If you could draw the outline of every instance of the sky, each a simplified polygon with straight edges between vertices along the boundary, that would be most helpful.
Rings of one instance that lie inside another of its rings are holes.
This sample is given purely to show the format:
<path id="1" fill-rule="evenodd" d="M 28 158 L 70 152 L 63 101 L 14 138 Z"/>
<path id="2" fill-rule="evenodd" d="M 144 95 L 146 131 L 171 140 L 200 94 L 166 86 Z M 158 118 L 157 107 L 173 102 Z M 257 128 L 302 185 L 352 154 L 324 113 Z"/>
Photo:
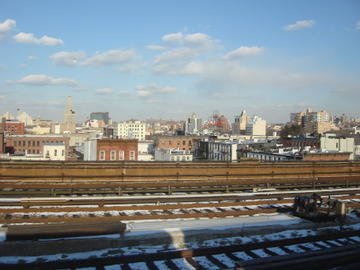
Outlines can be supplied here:
<path id="1" fill-rule="evenodd" d="M 269 122 L 276 123 L 289 121 L 289 112 L 298 112 L 310 107 L 314 110 L 326 110 L 335 115 L 346 114 L 353 117 L 360 117 L 360 1 L 354 0 L 253 1 L 233 0 L 219 1 L 211 0 L 183 1 L 165 0 L 142 1 L 52 0 L 0 0 L 0 113 L 25 111 L 34 117 L 58 121 L 62 120 L 67 96 L 72 96 L 78 121 L 84 121 L 92 112 L 107 111 L 115 122 L 130 119 L 162 119 L 183 120 L 194 112 L 205 120 L 215 111 L 225 115 L 231 121 L 245 109 L 251 115 L 256 114 Z"/>

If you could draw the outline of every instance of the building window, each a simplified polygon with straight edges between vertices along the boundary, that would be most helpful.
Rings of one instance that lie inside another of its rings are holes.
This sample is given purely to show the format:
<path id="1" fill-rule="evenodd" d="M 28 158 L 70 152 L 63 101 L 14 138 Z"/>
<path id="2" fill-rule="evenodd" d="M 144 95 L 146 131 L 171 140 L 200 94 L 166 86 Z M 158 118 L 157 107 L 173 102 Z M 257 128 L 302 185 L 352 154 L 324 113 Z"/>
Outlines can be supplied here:
<path id="1" fill-rule="evenodd" d="M 17 141 L 14 141 L 14 147 L 18 146 L 17 145 Z"/>
<path id="2" fill-rule="evenodd" d="M 119 151 L 119 160 L 124 160 L 124 151 Z"/>
<path id="3" fill-rule="evenodd" d="M 55 149 L 54 152 L 54 156 L 57 156 L 57 149 Z"/>
<path id="4" fill-rule="evenodd" d="M 66 151 L 62 150 L 62 156 L 64 156 L 65 152 Z"/>
<path id="5" fill-rule="evenodd" d="M 100 154 L 99 159 L 101 160 L 105 160 L 105 151 L 100 151 L 99 156 Z"/>
<path id="6" fill-rule="evenodd" d="M 130 151 L 130 160 L 135 160 L 135 151 Z"/>
<path id="7" fill-rule="evenodd" d="M 111 151 L 110 154 L 110 160 L 115 160 L 116 158 L 116 152 L 115 151 Z"/>
<path id="8" fill-rule="evenodd" d="M 40 146 L 40 141 L 37 141 L 37 146 Z"/>

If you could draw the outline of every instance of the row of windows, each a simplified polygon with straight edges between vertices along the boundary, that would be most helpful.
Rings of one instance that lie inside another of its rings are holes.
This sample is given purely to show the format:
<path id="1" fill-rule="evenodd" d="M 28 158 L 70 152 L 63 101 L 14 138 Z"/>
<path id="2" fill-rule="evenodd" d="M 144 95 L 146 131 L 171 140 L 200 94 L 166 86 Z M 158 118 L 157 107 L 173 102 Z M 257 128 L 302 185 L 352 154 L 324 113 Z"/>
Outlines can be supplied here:
<path id="1" fill-rule="evenodd" d="M 111 152 L 110 150 L 110 160 L 123 160 L 125 159 L 125 155 L 124 151 L 118 151 L 118 156 L 116 156 L 117 151 L 112 150 Z M 106 151 L 100 151 L 99 154 L 99 160 L 106 160 Z M 129 154 L 129 160 L 135 160 L 135 151 L 130 151 Z"/>
<path id="2" fill-rule="evenodd" d="M 36 150 L 32 149 L 28 150 L 30 149 L 18 149 L 17 151 L 25 153 L 27 151 L 28 154 L 40 154 L 40 150 L 38 149 Z"/>
<path id="3" fill-rule="evenodd" d="M 54 149 L 53 156 L 58 156 L 58 150 L 56 149 Z M 48 149 L 46 152 L 46 157 L 49 157 L 50 156 L 50 152 Z M 61 156 L 64 156 L 65 155 L 65 151 L 63 150 L 61 150 Z"/>
<path id="4" fill-rule="evenodd" d="M 30 147 L 31 146 L 35 147 L 35 146 L 39 147 L 40 145 L 40 141 L 31 141 L 27 140 L 21 141 L 17 141 L 15 140 L 13 144 L 14 144 L 14 147 L 21 146 L 25 147 L 26 146 Z M 46 140 L 48 141 L 41 141 L 41 144 L 50 143 L 55 143 L 62 142 L 64 141 L 50 141 Z"/>

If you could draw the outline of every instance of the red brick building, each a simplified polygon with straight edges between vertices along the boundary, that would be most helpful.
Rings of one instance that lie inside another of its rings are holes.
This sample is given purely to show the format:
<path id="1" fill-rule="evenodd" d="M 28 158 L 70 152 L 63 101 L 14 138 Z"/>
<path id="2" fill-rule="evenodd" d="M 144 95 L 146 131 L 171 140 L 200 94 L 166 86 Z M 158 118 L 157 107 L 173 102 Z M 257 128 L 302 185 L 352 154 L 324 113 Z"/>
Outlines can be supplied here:
<path id="1" fill-rule="evenodd" d="M 97 160 L 102 161 L 128 160 L 138 160 L 138 139 L 101 139 L 97 141 L 97 145 L 96 149 L 97 153 Z"/>
<path id="2" fill-rule="evenodd" d="M 21 122 L 14 120 L 5 120 L 7 121 L 2 121 L 0 124 L 0 130 L 5 131 L 3 132 L 7 135 L 24 135 L 25 133 L 25 124 L 22 122 Z"/>
<path id="3" fill-rule="evenodd" d="M 49 135 L 14 135 L 6 137 L 6 149 L 11 153 L 16 153 L 39 154 L 43 153 L 43 144 L 61 143 L 65 144 L 66 156 L 67 156 L 69 149 L 69 137 L 58 136 L 54 135 L 53 136 Z"/>
<path id="4" fill-rule="evenodd" d="M 155 143 L 155 149 L 176 149 L 192 151 L 195 146 L 196 142 L 200 140 L 201 138 L 202 137 L 194 136 L 160 136 L 156 138 Z"/>
<path id="5" fill-rule="evenodd" d="M 0 153 L 4 153 L 5 148 L 4 141 L 4 133 L 0 132 Z"/>
<path id="6" fill-rule="evenodd" d="M 350 157 L 351 153 L 349 152 L 316 152 L 314 153 L 305 153 L 303 159 L 305 161 L 339 161 L 350 160 Z"/>

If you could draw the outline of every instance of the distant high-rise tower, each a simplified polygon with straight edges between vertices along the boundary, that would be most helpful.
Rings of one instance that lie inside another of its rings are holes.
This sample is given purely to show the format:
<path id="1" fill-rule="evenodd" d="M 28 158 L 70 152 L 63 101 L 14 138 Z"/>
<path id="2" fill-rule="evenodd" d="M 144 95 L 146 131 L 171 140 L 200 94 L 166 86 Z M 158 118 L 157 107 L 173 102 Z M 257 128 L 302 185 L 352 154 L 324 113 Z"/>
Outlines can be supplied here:
<path id="1" fill-rule="evenodd" d="M 73 106 L 72 97 L 70 96 L 67 97 L 67 102 L 64 114 L 63 133 L 75 133 L 76 129 L 76 122 L 75 111 L 73 110 Z"/>
<path id="2" fill-rule="evenodd" d="M 191 116 L 192 117 L 187 118 L 185 124 L 185 134 L 199 134 L 202 129 L 202 119 L 198 117 L 194 112 Z"/>
<path id="3" fill-rule="evenodd" d="M 233 134 L 245 134 L 247 123 L 249 120 L 249 118 L 245 110 L 243 110 L 240 116 L 235 116 L 235 121 L 232 125 L 232 130 Z"/>

